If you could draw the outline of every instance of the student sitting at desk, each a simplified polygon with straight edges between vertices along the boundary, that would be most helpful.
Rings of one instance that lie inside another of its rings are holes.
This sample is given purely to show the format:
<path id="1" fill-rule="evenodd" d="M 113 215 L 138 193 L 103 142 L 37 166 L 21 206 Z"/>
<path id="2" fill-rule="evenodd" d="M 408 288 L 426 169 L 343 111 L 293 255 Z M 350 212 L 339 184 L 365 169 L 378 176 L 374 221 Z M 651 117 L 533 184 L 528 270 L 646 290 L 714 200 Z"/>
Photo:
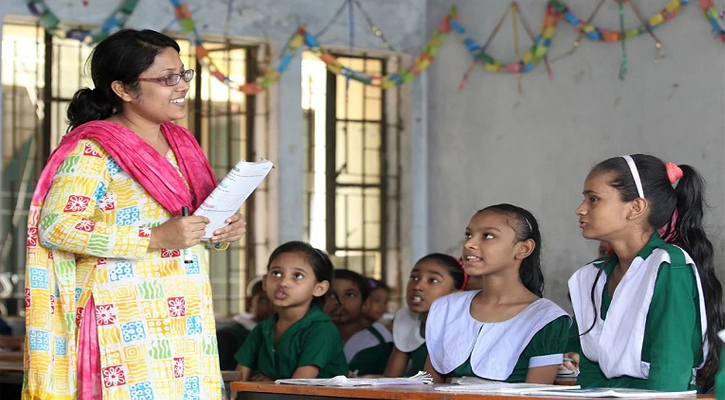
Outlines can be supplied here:
<path id="1" fill-rule="evenodd" d="M 391 289 L 383 282 L 373 278 L 367 278 L 370 288 L 370 294 L 369 298 L 370 304 L 363 316 L 368 320 L 369 325 L 378 322 L 385 325 L 388 330 L 390 329 L 392 319 L 387 318 L 388 303 L 390 299 Z"/>
<path id="2" fill-rule="evenodd" d="M 220 366 L 222 370 L 235 370 L 237 362 L 234 356 L 238 349 L 243 345 L 253 328 L 262 321 L 272 316 L 274 309 L 263 287 L 263 276 L 256 276 L 249 284 L 247 288 L 247 303 L 249 306 L 249 313 L 238 314 L 234 316 L 234 320 L 232 324 L 217 329 L 217 341 L 219 353 Z"/>
<path id="3" fill-rule="evenodd" d="M 329 378 L 339 375 L 346 375 L 348 370 L 339 333 L 328 315 L 322 312 L 319 307 L 323 303 L 333 277 L 334 268 L 327 255 L 304 242 L 292 241 L 279 246 L 270 256 L 264 283 L 264 288 L 276 311 L 274 315 L 256 326 L 235 356 L 238 362 L 237 371 L 241 371 L 241 380 L 272 380 L 288 378 Z"/>
<path id="4" fill-rule="evenodd" d="M 434 382 L 442 382 L 448 377 L 475 376 L 486 379 L 512 382 L 553 383 L 562 362 L 571 320 L 564 310 L 549 300 L 542 298 L 544 283 L 540 263 L 541 237 L 536 219 L 527 210 L 508 204 L 500 204 L 485 208 L 475 213 L 466 229 L 462 251 L 465 270 L 472 277 L 482 276 L 483 289 L 474 291 L 470 290 L 445 296 L 436 300 L 431 307 L 426 324 L 426 342 L 429 354 L 425 369 L 433 376 Z"/>
<path id="5" fill-rule="evenodd" d="M 384 373 L 384 377 L 401 377 L 405 375 L 410 376 L 424 369 L 428 353 L 425 343 L 425 327 L 428 313 L 433 302 L 440 297 L 465 289 L 468 277 L 460 260 L 448 254 L 432 253 L 421 258 L 414 266 L 410 273 L 410 277 L 407 283 L 405 297 L 408 307 L 402 308 L 396 313 L 393 323 L 393 331 L 394 347 L 389 359 Z"/>
<path id="6" fill-rule="evenodd" d="M 370 288 L 366 278 L 352 270 L 336 269 L 335 274 L 335 280 L 325 305 L 325 310 L 333 319 L 338 328 L 344 344 L 344 353 L 348 362 L 351 376 L 366 375 L 374 374 L 379 375 L 383 373 L 393 345 L 391 334 L 383 324 L 379 323 L 370 324 L 364 314 L 370 304 L 369 300 Z"/>
<path id="7" fill-rule="evenodd" d="M 721 341 L 715 333 L 724 328 L 725 316 L 721 283 L 716 277 L 713 245 L 707 237 L 703 216 L 706 206 L 704 199 L 705 184 L 701 175 L 691 166 L 666 163 L 651 155 L 637 154 L 607 159 L 596 165 L 589 173 L 583 185 L 584 199 L 576 210 L 583 237 L 594 240 L 604 240 L 612 246 L 613 254 L 582 267 L 568 280 L 575 318 L 569 350 L 578 355 L 580 374 L 577 382 L 583 387 L 620 387 L 652 389 L 661 391 L 710 390 L 720 362 Z"/>

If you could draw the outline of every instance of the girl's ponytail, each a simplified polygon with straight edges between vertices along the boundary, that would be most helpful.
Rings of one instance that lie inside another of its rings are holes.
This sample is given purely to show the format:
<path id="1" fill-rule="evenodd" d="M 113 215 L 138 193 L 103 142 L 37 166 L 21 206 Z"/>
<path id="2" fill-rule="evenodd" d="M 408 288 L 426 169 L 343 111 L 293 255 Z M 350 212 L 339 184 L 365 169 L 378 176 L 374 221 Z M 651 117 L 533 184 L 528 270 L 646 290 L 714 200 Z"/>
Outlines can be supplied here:
<path id="1" fill-rule="evenodd" d="M 687 165 L 680 165 L 682 175 L 675 189 L 677 198 L 676 209 L 675 236 L 670 241 L 682 247 L 692 257 L 695 262 L 702 285 L 705 302 L 708 328 L 706 334 L 709 347 L 707 359 L 704 366 L 698 374 L 698 383 L 705 392 L 714 385 L 714 377 L 720 366 L 720 352 L 723 344 L 716 333 L 725 328 L 725 311 L 723 307 L 722 287 L 715 274 L 713 255 L 713 245 L 707 237 L 703 225 L 703 216 L 706 205 L 704 198 L 705 182 L 699 173 L 693 168 Z"/>

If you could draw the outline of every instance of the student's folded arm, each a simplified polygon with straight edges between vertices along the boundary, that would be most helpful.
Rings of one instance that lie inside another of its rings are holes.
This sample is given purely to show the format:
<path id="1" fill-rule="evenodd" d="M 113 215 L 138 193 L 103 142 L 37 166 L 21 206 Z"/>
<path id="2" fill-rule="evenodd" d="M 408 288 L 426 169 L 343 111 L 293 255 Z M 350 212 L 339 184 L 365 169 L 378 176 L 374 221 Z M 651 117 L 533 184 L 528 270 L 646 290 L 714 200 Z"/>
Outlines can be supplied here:
<path id="1" fill-rule="evenodd" d="M 268 382 L 272 381 L 272 379 L 261 373 L 257 373 L 253 375 L 252 376 L 250 380 L 254 382 Z"/>
<path id="2" fill-rule="evenodd" d="M 680 391 L 688 389 L 692 378 L 692 370 L 694 363 L 693 344 L 702 341 L 698 308 L 699 297 L 694 274 L 690 266 L 672 266 L 662 265 L 656 281 L 651 304 L 647 318 L 646 333 L 650 346 L 650 367 L 647 385 L 649 389 L 664 391 Z"/>
<path id="3" fill-rule="evenodd" d="M 550 322 L 535 334 L 528 346 L 525 348 L 524 352 L 529 358 L 529 364 L 526 379 L 526 383 L 533 383 L 552 384 L 556 377 L 559 367 L 563 362 L 563 354 L 567 346 L 571 320 L 568 316 L 562 316 Z"/>
<path id="4" fill-rule="evenodd" d="M 444 383 L 445 381 L 445 376 L 440 374 L 432 365 L 430 358 L 430 356 L 428 356 L 425 363 L 425 372 L 429 373 L 433 379 L 433 383 Z"/>
<path id="5" fill-rule="evenodd" d="M 40 217 L 38 237 L 42 245 L 49 248 L 90 256 L 135 259 L 141 258 L 147 253 L 149 241 L 148 229 L 134 224 L 111 224 L 93 219 L 99 203 L 103 201 L 111 201 L 104 196 L 112 178 L 107 164 L 109 160 L 104 150 L 95 142 L 83 139 L 59 167 L 53 180 L 52 185 L 45 199 Z"/>
<path id="6" fill-rule="evenodd" d="M 544 366 L 529 368 L 527 373 L 526 380 L 527 383 L 531 383 L 552 384 L 556 377 L 558 371 L 559 365 L 550 365 L 548 366 Z"/>
<path id="7" fill-rule="evenodd" d="M 389 358 L 385 369 L 383 375 L 385 377 L 401 377 L 405 374 L 405 370 L 407 366 L 410 357 L 409 353 L 405 353 L 394 346 Z"/>
<path id="8" fill-rule="evenodd" d="M 317 378 L 319 374 L 320 368 L 314 365 L 309 365 L 305 366 L 301 366 L 297 368 L 291 378 L 294 379 L 312 379 Z"/>
<path id="9" fill-rule="evenodd" d="M 236 371 L 240 372 L 241 377 L 241 381 L 249 381 L 251 377 L 252 370 L 249 368 L 240 364 L 238 364 L 236 368 Z"/>

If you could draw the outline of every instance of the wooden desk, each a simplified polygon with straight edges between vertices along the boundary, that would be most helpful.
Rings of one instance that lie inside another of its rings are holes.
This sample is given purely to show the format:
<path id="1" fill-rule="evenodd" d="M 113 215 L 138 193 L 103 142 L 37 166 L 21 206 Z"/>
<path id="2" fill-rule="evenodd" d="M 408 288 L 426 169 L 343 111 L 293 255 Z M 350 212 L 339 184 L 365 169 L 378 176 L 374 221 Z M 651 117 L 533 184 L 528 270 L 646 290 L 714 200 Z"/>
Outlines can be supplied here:
<path id="1" fill-rule="evenodd" d="M 271 400 L 275 399 L 292 400 L 332 400 L 341 398 L 354 399 L 428 400 L 551 400 L 556 398 L 548 397 L 522 396 L 494 394 L 481 394 L 438 392 L 434 390 L 437 385 L 385 386 L 373 386 L 349 388 L 293 385 L 285 385 L 268 382 L 231 382 L 231 391 L 237 391 L 237 400 Z M 698 395 L 697 399 L 715 400 L 714 395 Z"/>

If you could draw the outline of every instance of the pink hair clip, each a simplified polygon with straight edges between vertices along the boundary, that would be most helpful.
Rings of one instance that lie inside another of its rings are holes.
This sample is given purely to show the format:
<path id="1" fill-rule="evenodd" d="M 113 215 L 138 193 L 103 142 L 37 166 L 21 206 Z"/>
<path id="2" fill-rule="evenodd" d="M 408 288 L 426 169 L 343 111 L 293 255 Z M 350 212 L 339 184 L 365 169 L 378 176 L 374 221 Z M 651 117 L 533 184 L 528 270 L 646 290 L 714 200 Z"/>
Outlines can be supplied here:
<path id="1" fill-rule="evenodd" d="M 677 181 L 683 177 L 683 172 L 681 168 L 677 165 L 673 163 L 669 162 L 666 162 L 665 165 L 666 170 L 670 183 L 673 184 Z"/>
<path id="2" fill-rule="evenodd" d="M 463 271 L 464 277 L 461 288 L 461 290 L 465 290 L 468 281 L 469 275 L 465 272 L 465 267 L 462 260 L 458 258 L 448 254 L 448 256 L 452 258 L 456 261 Z"/>

